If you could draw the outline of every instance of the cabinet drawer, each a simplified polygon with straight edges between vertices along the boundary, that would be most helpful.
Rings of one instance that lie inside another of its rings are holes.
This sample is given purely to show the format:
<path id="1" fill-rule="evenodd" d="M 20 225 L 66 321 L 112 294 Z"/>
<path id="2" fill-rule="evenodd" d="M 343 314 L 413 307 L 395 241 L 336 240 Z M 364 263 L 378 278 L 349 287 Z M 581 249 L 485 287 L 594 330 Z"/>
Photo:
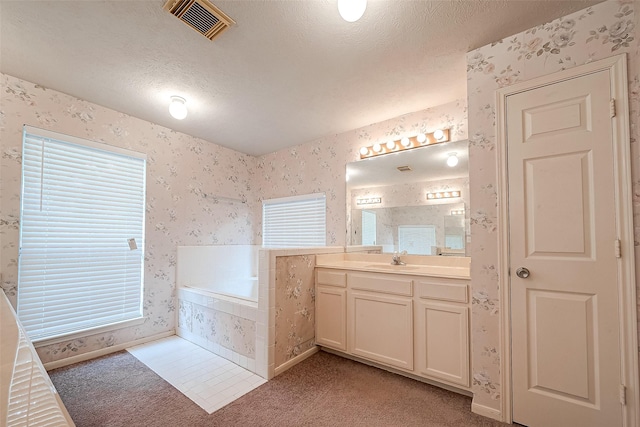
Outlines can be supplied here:
<path id="1" fill-rule="evenodd" d="M 347 273 L 340 271 L 332 270 L 316 269 L 316 283 L 319 284 L 325 285 L 342 287 L 346 287 L 346 279 Z"/>
<path id="2" fill-rule="evenodd" d="M 412 286 L 413 282 L 412 278 L 407 277 L 405 278 L 394 275 L 359 273 L 349 273 L 348 276 L 349 289 L 370 291 L 391 294 L 407 296 L 412 296 Z"/>
<path id="3" fill-rule="evenodd" d="M 451 283 L 436 281 L 425 281 L 417 280 L 415 288 L 416 295 L 417 297 L 435 300 L 450 301 L 466 303 L 468 302 L 468 285 L 465 283 Z"/>

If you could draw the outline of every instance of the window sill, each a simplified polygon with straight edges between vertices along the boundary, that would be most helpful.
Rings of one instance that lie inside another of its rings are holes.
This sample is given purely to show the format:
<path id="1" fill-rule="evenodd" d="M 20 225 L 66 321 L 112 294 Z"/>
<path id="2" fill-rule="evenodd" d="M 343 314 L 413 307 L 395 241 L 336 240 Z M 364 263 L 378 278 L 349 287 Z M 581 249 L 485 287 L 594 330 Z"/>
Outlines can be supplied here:
<path id="1" fill-rule="evenodd" d="M 146 319 L 145 316 L 133 319 L 114 323 L 108 325 L 91 328 L 60 335 L 56 336 L 39 339 L 32 341 L 35 348 L 38 348 L 50 345 L 85 337 L 92 335 L 129 327 L 140 325 L 144 323 Z"/>

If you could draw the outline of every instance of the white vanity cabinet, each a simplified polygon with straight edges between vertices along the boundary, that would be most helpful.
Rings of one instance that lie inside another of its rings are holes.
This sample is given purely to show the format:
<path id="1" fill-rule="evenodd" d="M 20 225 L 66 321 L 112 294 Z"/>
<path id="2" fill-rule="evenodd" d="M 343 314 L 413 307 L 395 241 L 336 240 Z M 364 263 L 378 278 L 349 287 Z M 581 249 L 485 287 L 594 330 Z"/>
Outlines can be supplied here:
<path id="1" fill-rule="evenodd" d="M 470 387 L 470 349 L 468 296 L 469 292 L 467 282 L 463 280 L 430 278 L 425 277 L 415 280 L 415 314 L 416 372 L 419 375 L 465 387 Z"/>
<path id="2" fill-rule="evenodd" d="M 435 277 L 403 274 L 316 267 L 316 344 L 418 376 L 462 389 L 470 389 L 469 280 L 446 277 Z"/>
<path id="3" fill-rule="evenodd" d="M 346 288 L 346 272 L 338 270 L 334 271 L 321 269 L 316 269 L 316 294 L 315 298 L 316 308 L 316 326 L 315 330 L 316 336 L 316 344 L 343 351 L 347 351 L 347 330 L 346 309 L 347 305 Z"/>
<path id="4" fill-rule="evenodd" d="M 414 351 L 412 283 L 411 277 L 372 273 L 348 272 L 347 277 L 348 288 L 347 307 L 348 348 L 349 353 L 391 366 L 413 371 Z"/>

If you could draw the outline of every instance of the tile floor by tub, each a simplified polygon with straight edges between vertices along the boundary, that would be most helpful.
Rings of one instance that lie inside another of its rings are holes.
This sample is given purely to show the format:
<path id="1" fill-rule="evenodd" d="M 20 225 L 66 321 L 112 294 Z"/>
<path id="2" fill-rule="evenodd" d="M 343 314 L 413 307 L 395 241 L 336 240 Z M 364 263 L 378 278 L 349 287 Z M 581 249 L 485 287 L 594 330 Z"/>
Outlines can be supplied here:
<path id="1" fill-rule="evenodd" d="M 266 382 L 263 378 L 229 361 L 177 336 L 173 336 L 166 338 L 129 348 L 126 350 L 210 414 Z"/>

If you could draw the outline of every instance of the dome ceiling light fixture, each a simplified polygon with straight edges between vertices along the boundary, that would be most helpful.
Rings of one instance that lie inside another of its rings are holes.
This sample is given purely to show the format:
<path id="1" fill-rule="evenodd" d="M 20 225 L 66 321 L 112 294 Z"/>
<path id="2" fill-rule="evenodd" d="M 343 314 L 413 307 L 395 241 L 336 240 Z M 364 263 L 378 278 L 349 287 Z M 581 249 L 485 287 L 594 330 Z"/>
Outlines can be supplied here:
<path id="1" fill-rule="evenodd" d="M 350 22 L 355 22 L 360 19 L 363 15 L 366 9 L 367 5 L 367 0 L 338 0 L 338 10 L 341 16 L 345 21 Z"/>
<path id="2" fill-rule="evenodd" d="M 171 101 L 169 107 L 169 111 L 172 117 L 178 120 L 182 120 L 186 117 L 188 112 L 186 105 L 186 101 L 184 98 L 177 96 L 172 96 Z"/>
<path id="3" fill-rule="evenodd" d="M 449 157 L 447 158 L 447 162 L 446 162 L 449 167 L 454 167 L 458 164 L 459 160 L 456 152 L 451 152 L 453 153 L 449 153 Z"/>

